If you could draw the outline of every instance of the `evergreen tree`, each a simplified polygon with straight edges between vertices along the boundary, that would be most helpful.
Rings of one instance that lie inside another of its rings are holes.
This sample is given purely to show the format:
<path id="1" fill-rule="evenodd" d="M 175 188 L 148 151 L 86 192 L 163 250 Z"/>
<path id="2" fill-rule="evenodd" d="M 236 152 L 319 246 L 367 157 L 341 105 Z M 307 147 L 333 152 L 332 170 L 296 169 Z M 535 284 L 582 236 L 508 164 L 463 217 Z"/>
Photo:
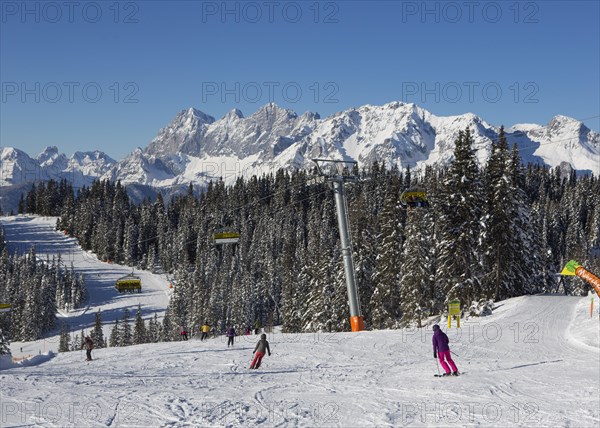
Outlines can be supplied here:
<path id="1" fill-rule="evenodd" d="M 538 293 L 543 284 L 538 282 L 539 274 L 544 268 L 544 259 L 541 248 L 536 245 L 535 228 L 531 216 L 531 209 L 527 201 L 527 196 L 525 192 L 525 175 L 517 146 L 513 145 L 510 156 L 509 165 L 512 202 L 507 211 L 512 214 L 513 223 L 510 227 L 511 232 L 509 243 L 510 248 L 508 268 L 515 272 L 515 282 L 511 290 L 504 293 L 501 298 L 515 297 L 524 294 Z"/>
<path id="2" fill-rule="evenodd" d="M 11 354 L 10 347 L 10 342 L 6 336 L 5 336 L 2 328 L 0 326 L 0 355 L 9 355 Z"/>
<path id="3" fill-rule="evenodd" d="M 127 308 L 124 310 L 124 314 L 121 321 L 120 332 L 120 339 L 119 346 L 129 346 L 133 344 L 133 339 L 132 335 L 131 326 L 129 322 L 130 320 L 130 312 Z"/>
<path id="4" fill-rule="evenodd" d="M 109 346 L 112 347 L 122 346 L 121 343 L 122 343 L 121 334 L 121 329 L 119 325 L 119 320 L 115 318 L 115 322 L 110 334 L 109 339 Z"/>
<path id="5" fill-rule="evenodd" d="M 460 132 L 455 142 L 454 158 L 440 190 L 439 200 L 436 208 L 438 229 L 437 250 L 436 281 L 443 291 L 445 298 L 444 306 L 450 300 L 459 299 L 464 307 L 470 307 L 473 302 L 478 302 L 482 295 L 480 280 L 481 268 L 478 243 L 480 235 L 480 229 L 481 209 L 483 202 L 481 195 L 481 182 L 470 133 L 467 128 L 464 132 Z"/>
<path id="6" fill-rule="evenodd" d="M 159 323 L 157 313 L 155 313 L 153 318 L 149 320 L 147 332 L 147 338 L 148 342 L 155 343 L 161 341 L 161 327 Z"/>
<path id="7" fill-rule="evenodd" d="M 26 213 L 30 213 L 32 214 L 36 213 L 36 199 L 37 189 L 34 183 L 32 186 L 29 192 L 27 193 L 25 203 L 25 209 Z"/>
<path id="8" fill-rule="evenodd" d="M 23 194 L 21 193 L 18 204 L 18 214 L 24 214 L 25 212 L 25 202 Z"/>
<path id="9" fill-rule="evenodd" d="M 62 324 L 61 326 L 58 352 L 69 352 L 70 350 L 70 341 L 71 339 L 69 329 L 65 324 Z"/>
<path id="10" fill-rule="evenodd" d="M 378 239 L 381 243 L 379 253 L 376 258 L 375 263 L 376 268 L 374 278 L 375 288 L 369 303 L 370 309 L 370 323 L 373 328 L 381 329 L 394 327 L 400 317 L 400 282 L 401 274 L 402 226 L 401 222 L 404 215 L 401 210 L 398 198 L 399 194 L 399 186 L 392 186 L 386 196 L 385 204 L 381 216 L 381 233 Z"/>
<path id="11" fill-rule="evenodd" d="M 79 336 L 78 335 L 77 345 L 77 349 L 82 349 L 84 348 L 85 340 L 85 333 L 83 329 L 82 329 Z"/>
<path id="12" fill-rule="evenodd" d="M 75 333 L 74 333 L 70 340 L 71 344 L 71 351 L 76 351 L 81 349 L 81 345 L 79 341 L 80 340 L 78 335 Z"/>
<path id="13" fill-rule="evenodd" d="M 95 315 L 95 324 L 91 334 L 91 339 L 93 340 L 95 348 L 104 348 L 105 346 L 104 336 L 103 332 L 101 315 L 101 311 L 99 309 Z"/>
<path id="14" fill-rule="evenodd" d="M 163 322 L 161 332 L 161 341 L 168 342 L 172 341 L 173 339 L 173 327 L 171 322 L 171 318 L 169 314 L 169 313 L 168 309 L 163 318 Z"/>
<path id="15" fill-rule="evenodd" d="M 281 313 L 282 321 L 282 331 L 285 333 L 296 333 L 301 331 L 301 315 L 302 303 L 305 293 L 300 288 L 297 280 L 300 269 L 300 258 L 296 251 L 298 240 L 298 231 L 302 228 L 294 228 L 290 227 L 287 231 L 283 251 L 281 266 L 283 270 L 282 293 Z M 247 316 L 240 319 L 246 320 Z M 242 301 L 247 300 L 242 298 Z"/>
<path id="16" fill-rule="evenodd" d="M 511 179 L 509 165 L 509 150 L 503 127 L 501 126 L 498 141 L 492 143 L 492 151 L 488 160 L 485 177 L 486 193 L 485 215 L 484 220 L 486 224 L 486 232 L 483 238 L 483 244 L 484 270 L 485 274 L 483 286 L 488 298 L 497 300 L 500 296 L 512 294 L 512 289 L 515 279 L 515 270 L 509 269 L 512 247 L 511 242 L 513 238 L 516 211 L 515 190 Z"/>
<path id="17" fill-rule="evenodd" d="M 148 340 L 145 323 L 141 315 L 141 305 L 138 306 L 136 313 L 134 329 L 133 338 L 133 344 L 140 344 L 147 343 Z"/>
<path id="18" fill-rule="evenodd" d="M 406 231 L 407 235 L 403 253 L 401 266 L 402 275 L 400 283 L 400 304 L 403 321 L 407 324 L 415 322 L 419 328 L 423 319 L 435 312 L 435 285 L 433 279 L 433 224 L 431 211 L 417 208 L 409 211 Z"/>

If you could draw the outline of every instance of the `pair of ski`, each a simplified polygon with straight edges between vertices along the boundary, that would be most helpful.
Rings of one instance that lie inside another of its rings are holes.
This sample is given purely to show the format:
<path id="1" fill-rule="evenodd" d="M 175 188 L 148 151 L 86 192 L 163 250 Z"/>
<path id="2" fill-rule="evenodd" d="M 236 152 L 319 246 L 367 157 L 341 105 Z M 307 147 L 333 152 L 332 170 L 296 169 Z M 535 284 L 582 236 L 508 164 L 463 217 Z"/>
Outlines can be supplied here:
<path id="1" fill-rule="evenodd" d="M 434 377 L 447 377 L 449 378 L 461 376 L 466 373 L 464 372 L 459 372 L 457 376 L 451 374 L 447 375 L 441 374 L 434 374 Z"/>

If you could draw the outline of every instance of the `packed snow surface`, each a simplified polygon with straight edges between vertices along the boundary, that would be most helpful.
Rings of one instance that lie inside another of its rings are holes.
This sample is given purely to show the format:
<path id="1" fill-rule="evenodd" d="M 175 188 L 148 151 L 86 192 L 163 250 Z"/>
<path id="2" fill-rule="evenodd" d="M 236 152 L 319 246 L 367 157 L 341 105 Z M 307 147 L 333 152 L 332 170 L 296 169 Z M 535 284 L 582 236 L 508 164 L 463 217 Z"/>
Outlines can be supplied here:
<path id="1" fill-rule="evenodd" d="M 36 366 L 11 368 L 0 372 L 1 426 L 61 426 L 74 427 L 97 426 L 297 426 L 382 427 L 393 426 L 596 427 L 600 425 L 600 357 L 598 300 L 590 318 L 590 297 L 542 295 L 520 297 L 497 303 L 493 315 L 463 320 L 459 329 L 441 324 L 449 336 L 455 361 L 463 376 L 436 379 L 439 368 L 431 350 L 432 327 L 353 333 L 284 334 L 277 330 L 268 334 L 272 355 L 266 356 L 260 369 L 248 370 L 257 336 L 239 336 L 231 349 L 223 336 L 202 341 L 195 337 L 188 341 L 93 350 L 94 361 L 87 363 L 79 351 L 61 354 Z M 145 293 L 159 295 L 162 291 L 149 288 L 141 295 L 113 295 L 102 288 L 109 287 L 99 280 L 88 285 L 101 289 L 90 300 L 98 307 L 104 297 L 107 305 L 127 302 L 133 308 Z M 90 269 L 116 276 L 117 266 L 74 258 L 76 269 Z M 28 223 L 44 226 L 44 219 L 28 219 Z M 22 240 L 38 240 L 36 233 Z M 54 235 L 49 232 L 39 232 L 50 239 Z"/>

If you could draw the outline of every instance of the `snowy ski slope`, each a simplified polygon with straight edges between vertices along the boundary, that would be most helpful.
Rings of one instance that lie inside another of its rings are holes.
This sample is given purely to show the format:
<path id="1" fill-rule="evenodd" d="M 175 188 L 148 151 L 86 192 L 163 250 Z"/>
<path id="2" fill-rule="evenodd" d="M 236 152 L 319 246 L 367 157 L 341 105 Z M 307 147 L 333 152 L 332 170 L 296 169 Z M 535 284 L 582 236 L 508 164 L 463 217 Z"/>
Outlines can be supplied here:
<path id="1" fill-rule="evenodd" d="M 60 253 L 63 264 L 68 267 L 73 266 L 77 272 L 84 274 L 89 299 L 84 307 L 70 312 L 60 311 L 58 323 L 67 323 L 73 333 L 79 333 L 82 328 L 88 331 L 93 327 L 96 312 L 101 309 L 105 335 L 107 339 L 114 320 L 122 318 L 125 308 L 129 308 L 133 319 L 139 303 L 141 304 L 143 318 L 148 319 L 157 313 L 161 319 L 167 306 L 170 292 L 169 283 L 165 275 L 156 275 L 146 271 L 135 270 L 135 274 L 142 278 L 143 293 L 117 293 L 114 285 L 117 278 L 131 273 L 131 267 L 100 262 L 95 255 L 82 250 L 76 239 L 66 236 L 55 230 L 57 217 L 19 216 L 0 218 L 0 223 L 4 228 L 10 253 L 16 251 L 21 254 L 26 253 L 34 245 L 38 259 L 45 260 L 47 255 L 51 257 Z M 56 335 L 43 340 L 30 343 L 12 343 L 13 356 L 34 355 L 51 350 L 58 351 L 58 328 Z"/>
<path id="2" fill-rule="evenodd" d="M 431 328 L 349 333 L 284 334 L 277 332 L 268 334 L 273 354 L 258 371 L 247 369 L 257 336 L 239 336 L 234 347 L 228 349 L 225 338 L 166 343 L 94 350 L 95 361 L 86 363 L 81 352 L 62 353 L 36 366 L 11 368 L 0 372 L 0 426 L 76 427 L 97 426 L 196 426 L 209 427 L 232 426 L 389 427 L 393 426 L 592 427 L 600 426 L 600 327 L 597 309 L 590 320 L 589 297 L 525 296 L 499 302 L 492 316 L 462 321 L 462 328 L 447 330 L 461 377 L 434 378 L 438 366 L 432 355 Z M 138 295 L 112 295 L 103 279 L 92 284 L 101 290 L 91 296 L 94 307 L 117 308 L 118 304 L 137 305 Z M 128 269 L 80 258 L 74 250 L 74 265 L 93 275 L 115 277 Z M 143 304 L 150 312 L 164 303 L 164 284 L 148 280 L 147 299 Z M 25 221 L 40 228 L 40 233 L 48 238 L 48 243 L 40 246 L 50 248 L 65 239 L 47 231 L 48 220 L 38 219 Z M 22 245 L 38 239 L 36 235 L 24 237 Z M 79 322 L 87 322 L 83 314 Z"/>

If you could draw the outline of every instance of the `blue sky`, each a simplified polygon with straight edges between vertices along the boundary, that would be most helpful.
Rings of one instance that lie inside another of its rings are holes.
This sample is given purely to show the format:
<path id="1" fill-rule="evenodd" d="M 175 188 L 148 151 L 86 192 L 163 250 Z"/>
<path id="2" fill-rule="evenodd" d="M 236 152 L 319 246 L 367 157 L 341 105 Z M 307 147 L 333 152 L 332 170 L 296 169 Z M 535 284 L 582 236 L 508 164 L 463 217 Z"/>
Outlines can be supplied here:
<path id="1" fill-rule="evenodd" d="M 323 117 L 335 112 L 366 104 L 382 104 L 396 100 L 413 102 L 440 116 L 474 112 L 493 124 L 546 123 L 557 113 L 580 119 L 600 115 L 600 2 L 509 1 L 445 2 L 278 1 L 234 2 L 209 1 L 39 2 L 4 1 L 0 3 L 0 78 L 3 92 L 0 107 L 0 146 L 18 147 L 33 156 L 52 144 L 64 153 L 100 149 L 118 160 L 138 146 L 143 147 L 181 110 L 192 106 L 218 118 L 237 107 L 247 116 L 269 101 L 299 112 L 316 111 Z M 600 117 L 584 121 L 589 128 L 600 130 Z"/>

